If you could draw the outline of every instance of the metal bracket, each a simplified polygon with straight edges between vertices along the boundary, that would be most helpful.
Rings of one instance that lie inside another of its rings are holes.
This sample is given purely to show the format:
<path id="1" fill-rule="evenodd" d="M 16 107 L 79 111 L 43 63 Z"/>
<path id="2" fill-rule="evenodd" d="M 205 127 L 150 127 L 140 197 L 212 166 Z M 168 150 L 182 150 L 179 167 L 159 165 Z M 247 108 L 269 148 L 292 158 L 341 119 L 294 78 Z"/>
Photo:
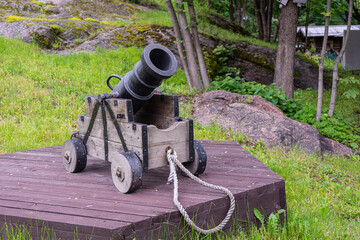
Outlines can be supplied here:
<path id="1" fill-rule="evenodd" d="M 124 119 L 125 118 L 125 114 L 117 114 L 117 118 L 120 119 Z"/>
<path id="2" fill-rule="evenodd" d="M 148 139 L 147 124 L 146 126 L 145 124 L 141 126 L 142 136 L 143 154 L 143 170 L 147 170 L 148 168 Z"/>
<path id="3" fill-rule="evenodd" d="M 174 117 L 179 117 L 179 96 L 177 95 L 172 96 L 174 97 Z"/>

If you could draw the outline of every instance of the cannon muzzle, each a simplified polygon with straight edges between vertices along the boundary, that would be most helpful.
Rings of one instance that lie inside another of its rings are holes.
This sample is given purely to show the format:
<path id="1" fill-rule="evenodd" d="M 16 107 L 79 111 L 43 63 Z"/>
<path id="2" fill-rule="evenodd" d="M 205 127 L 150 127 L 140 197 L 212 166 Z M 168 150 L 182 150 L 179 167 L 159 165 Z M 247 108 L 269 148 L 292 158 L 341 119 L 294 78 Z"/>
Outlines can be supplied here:
<path id="1" fill-rule="evenodd" d="M 109 83 L 110 77 L 119 77 L 115 75 L 110 76 L 107 81 L 109 87 L 113 90 L 111 94 L 121 98 L 132 99 L 134 112 L 140 109 L 144 101 L 148 100 L 153 96 L 155 88 L 159 87 L 162 83 L 162 81 L 171 77 L 177 71 L 177 61 L 173 53 L 167 48 L 159 44 L 151 44 L 145 47 L 141 55 L 141 60 L 135 64 L 133 70 L 127 72 L 115 88 L 113 88 Z"/>

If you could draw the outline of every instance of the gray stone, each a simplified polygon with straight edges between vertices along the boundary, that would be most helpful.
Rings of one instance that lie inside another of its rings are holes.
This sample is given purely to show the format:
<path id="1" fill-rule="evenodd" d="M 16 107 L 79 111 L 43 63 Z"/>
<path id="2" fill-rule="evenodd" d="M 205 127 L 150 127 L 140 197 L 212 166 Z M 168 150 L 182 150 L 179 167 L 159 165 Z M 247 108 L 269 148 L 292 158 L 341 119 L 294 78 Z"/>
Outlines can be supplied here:
<path id="1" fill-rule="evenodd" d="M 214 121 L 223 128 L 240 133 L 256 141 L 260 139 L 270 146 L 279 145 L 290 147 L 298 146 L 308 152 L 335 153 L 349 155 L 353 150 L 344 145 L 327 138 L 321 135 L 316 128 L 307 124 L 298 122 L 287 117 L 276 106 L 259 96 L 243 95 L 217 90 L 219 91 L 212 91 L 202 94 L 197 97 L 193 106 L 194 110 L 194 117 L 199 124 L 205 125 L 209 125 Z"/>

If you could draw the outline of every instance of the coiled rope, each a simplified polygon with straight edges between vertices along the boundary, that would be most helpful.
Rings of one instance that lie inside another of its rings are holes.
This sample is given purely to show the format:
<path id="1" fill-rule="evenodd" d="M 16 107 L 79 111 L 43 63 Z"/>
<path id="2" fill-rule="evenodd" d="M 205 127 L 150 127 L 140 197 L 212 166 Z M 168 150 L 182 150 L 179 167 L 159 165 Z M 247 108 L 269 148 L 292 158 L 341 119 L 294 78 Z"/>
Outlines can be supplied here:
<path id="1" fill-rule="evenodd" d="M 222 229 L 227 223 L 230 219 L 235 208 L 235 199 L 233 195 L 227 188 L 220 186 L 208 183 L 200 179 L 194 175 L 187 169 L 183 166 L 181 162 L 177 158 L 177 154 L 173 149 L 169 147 L 167 151 L 167 159 L 169 163 L 170 167 L 170 173 L 168 179 L 168 184 L 174 183 L 174 194 L 173 201 L 184 218 L 187 223 L 195 230 L 204 234 L 208 234 L 216 232 Z M 221 223 L 215 227 L 209 230 L 203 229 L 199 227 L 192 221 L 182 205 L 181 204 L 178 199 L 178 180 L 175 165 L 179 167 L 185 174 L 193 180 L 202 185 L 209 188 L 222 191 L 226 193 L 229 197 L 230 201 L 230 207 L 225 217 Z"/>

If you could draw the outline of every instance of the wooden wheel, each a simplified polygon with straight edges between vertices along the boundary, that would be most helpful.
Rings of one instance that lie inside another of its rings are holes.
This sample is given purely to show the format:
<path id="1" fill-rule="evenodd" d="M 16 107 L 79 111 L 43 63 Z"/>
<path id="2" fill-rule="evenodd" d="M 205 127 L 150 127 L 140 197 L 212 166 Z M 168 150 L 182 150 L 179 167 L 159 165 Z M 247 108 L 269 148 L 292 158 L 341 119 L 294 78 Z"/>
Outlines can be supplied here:
<path id="1" fill-rule="evenodd" d="M 202 145 L 198 141 L 194 141 L 195 158 L 194 161 L 190 162 L 186 162 L 182 164 L 193 174 L 197 176 L 198 175 L 202 174 L 205 170 L 207 162 L 207 156 L 205 151 Z"/>
<path id="2" fill-rule="evenodd" d="M 135 191 L 142 186 L 142 174 L 143 168 L 140 159 L 132 152 L 123 152 L 123 153 L 110 156 L 111 160 L 111 173 L 114 184 L 119 191 L 123 193 L 129 193 Z"/>
<path id="3" fill-rule="evenodd" d="M 63 144 L 62 153 L 62 159 L 64 166 L 66 170 L 67 171 L 71 173 L 81 172 L 86 167 L 87 159 L 87 154 L 85 146 L 82 141 L 82 140 L 75 138 L 74 138 L 67 141 Z"/>

